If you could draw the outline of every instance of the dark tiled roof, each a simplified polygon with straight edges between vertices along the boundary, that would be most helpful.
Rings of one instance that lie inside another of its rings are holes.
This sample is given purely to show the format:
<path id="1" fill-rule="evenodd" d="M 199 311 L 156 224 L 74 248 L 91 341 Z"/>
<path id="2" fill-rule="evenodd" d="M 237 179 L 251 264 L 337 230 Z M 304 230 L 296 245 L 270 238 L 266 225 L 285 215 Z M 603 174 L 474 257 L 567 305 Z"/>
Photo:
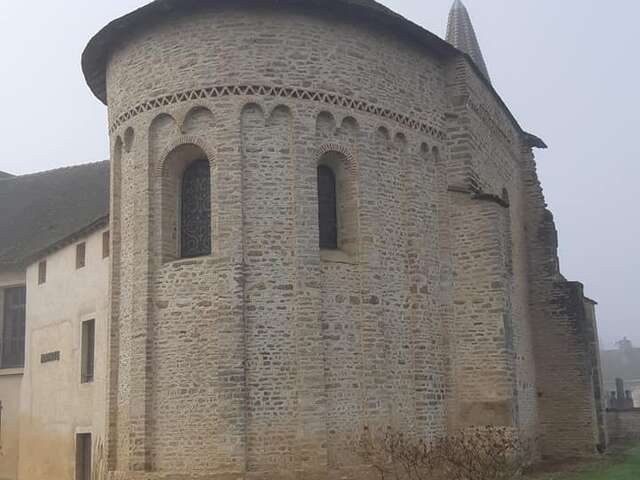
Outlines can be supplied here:
<path id="1" fill-rule="evenodd" d="M 0 171 L 0 180 L 2 179 L 11 178 L 14 176 L 6 172 Z"/>
<path id="2" fill-rule="evenodd" d="M 109 212 L 109 161 L 58 169 L 29 175 L 0 179 L 0 268 L 4 265 L 21 265 L 79 233 L 99 224 L 104 224 Z"/>

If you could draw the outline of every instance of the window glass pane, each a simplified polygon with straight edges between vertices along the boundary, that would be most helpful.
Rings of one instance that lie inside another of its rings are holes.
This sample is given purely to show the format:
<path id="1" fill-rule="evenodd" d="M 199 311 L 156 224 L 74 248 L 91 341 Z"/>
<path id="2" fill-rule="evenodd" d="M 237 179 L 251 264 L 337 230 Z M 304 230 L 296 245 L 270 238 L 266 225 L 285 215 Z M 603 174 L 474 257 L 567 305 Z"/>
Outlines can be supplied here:
<path id="1" fill-rule="evenodd" d="M 318 202 L 319 222 L 320 248 L 325 249 L 337 249 L 337 221 L 336 182 L 334 172 L 328 167 L 319 165 L 317 178 L 318 182 Z"/>
<path id="2" fill-rule="evenodd" d="M 91 434 L 78 434 L 76 438 L 76 480 L 91 480 L 92 474 L 92 438 Z"/>
<path id="3" fill-rule="evenodd" d="M 106 258 L 110 256 L 110 233 L 111 232 L 107 231 L 103 233 L 102 240 L 102 258 Z"/>
<path id="4" fill-rule="evenodd" d="M 20 368 L 24 367 L 25 344 L 25 317 L 26 287 L 19 287 L 17 288 L 9 288 L 4 290 L 4 307 L 2 345 L 2 356 L 0 366 L 2 368 Z"/>
<path id="5" fill-rule="evenodd" d="M 181 210 L 181 256 L 185 258 L 209 255 L 211 251 L 211 195 L 209 162 L 205 160 L 198 160 L 191 164 L 184 173 L 182 185 Z"/>
<path id="6" fill-rule="evenodd" d="M 46 281 L 47 269 L 47 265 L 46 261 L 41 261 L 38 266 L 38 281 L 39 285 L 44 284 Z"/>
<path id="7" fill-rule="evenodd" d="M 95 321 L 93 320 L 82 322 L 82 348 L 81 359 L 82 363 L 81 370 L 81 383 L 89 383 L 93 382 L 94 378 L 95 350 Z"/>
<path id="8" fill-rule="evenodd" d="M 86 263 L 86 245 L 85 243 L 81 243 L 77 245 L 76 250 L 76 268 L 79 269 L 84 267 Z"/>

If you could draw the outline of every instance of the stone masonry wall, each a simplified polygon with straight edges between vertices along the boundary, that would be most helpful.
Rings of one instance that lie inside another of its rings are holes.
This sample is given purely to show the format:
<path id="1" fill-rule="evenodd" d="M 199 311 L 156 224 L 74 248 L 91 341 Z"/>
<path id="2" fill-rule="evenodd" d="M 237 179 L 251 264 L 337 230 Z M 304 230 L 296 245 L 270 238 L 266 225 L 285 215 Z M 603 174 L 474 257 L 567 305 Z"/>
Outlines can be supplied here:
<path id="1" fill-rule="evenodd" d="M 567 281 L 559 272 L 557 233 L 552 215 L 546 208 L 532 155 L 523 154 L 524 181 L 528 189 L 527 234 L 530 275 L 530 292 L 531 326 L 533 334 L 536 372 L 536 384 L 539 408 L 539 431 L 541 456 L 549 458 L 587 456 L 593 454 L 606 436 L 603 424 L 598 418 L 598 404 L 603 400 L 597 397 L 598 389 L 594 387 L 594 360 L 596 353 L 592 350 L 597 343 L 597 334 L 595 322 L 587 316 L 582 285 Z"/>
<path id="2" fill-rule="evenodd" d="M 612 443 L 622 443 L 640 440 L 640 409 L 633 409 L 624 411 L 610 410 L 606 412 L 606 418 L 609 436 Z"/>
<path id="3" fill-rule="evenodd" d="M 330 478 L 354 475 L 360 463 L 348 445 L 364 426 L 394 426 L 419 437 L 431 437 L 468 424 L 500 423 L 534 433 L 538 413 L 530 305 L 530 239 L 527 232 L 531 194 L 527 179 L 530 162 L 513 126 L 464 61 L 448 65 L 393 34 L 326 15 L 227 8 L 171 19 L 134 34 L 112 55 L 107 74 L 113 153 L 112 223 L 113 259 L 108 442 L 112 478 L 160 479 L 179 472 L 187 478 Z M 188 260 L 178 260 L 177 209 L 180 169 L 201 156 L 211 163 L 212 255 Z M 339 251 L 318 250 L 316 167 L 322 161 L 338 168 L 341 232 Z"/>
<path id="4" fill-rule="evenodd" d="M 496 101 L 466 61 L 462 58 L 447 66 L 447 91 L 450 99 L 449 128 L 450 156 L 447 167 L 450 194 L 451 198 L 449 215 L 453 224 L 454 287 L 457 297 L 454 301 L 456 332 L 452 334 L 452 362 L 459 363 L 452 380 L 458 391 L 454 396 L 457 400 L 461 425 L 483 419 L 516 427 L 534 437 L 537 418 L 533 356 L 528 297 L 529 293 L 525 214 L 526 197 L 520 167 L 520 141 L 513 127 Z M 483 382 L 487 376 L 492 377 L 492 382 Z"/>
<path id="5" fill-rule="evenodd" d="M 111 465 L 117 471 L 177 472 L 186 470 L 193 473 L 339 470 L 354 462 L 346 443 L 366 424 L 413 426 L 421 436 L 445 431 L 446 360 L 438 312 L 428 294 L 439 289 L 435 213 L 433 146 L 442 149 L 442 115 L 434 112 L 444 102 L 438 65 L 420 52 L 420 70 L 413 65 L 418 55 L 389 38 L 373 40 L 393 45 L 383 62 L 367 31 L 298 16 L 230 11 L 161 26 L 151 42 L 133 42 L 115 56 L 110 68 L 110 113 L 114 114 L 156 94 L 206 85 L 224 85 L 241 77 L 244 84 L 278 85 L 283 82 L 345 94 L 408 113 L 410 100 L 399 93 L 404 87 L 426 100 L 417 119 L 430 128 L 419 132 L 387 119 L 321 101 L 304 102 L 267 95 L 229 95 L 218 99 L 184 102 L 138 116 L 114 134 L 114 146 L 122 151 L 120 211 L 114 211 L 123 247 L 117 263 L 119 290 L 133 288 L 136 297 L 120 296 L 117 374 L 112 376 L 119 399 L 112 404 Z M 183 144 L 195 145 L 210 161 L 212 173 L 213 254 L 203 259 L 164 261 L 173 235 L 162 218 L 175 190 L 165 188 L 164 165 Z M 324 152 L 336 152 L 345 160 L 345 183 L 354 198 L 353 208 L 343 214 L 357 225 L 356 243 L 338 252 L 318 252 L 315 169 Z M 134 71 L 156 72 L 163 88 L 139 90 L 140 81 L 128 82 Z M 227 57 L 243 56 L 246 72 L 237 73 L 238 64 L 219 64 Z M 369 84 L 369 93 L 352 91 L 354 74 Z M 217 50 L 216 57 L 198 51 L 198 44 Z M 144 63 L 156 59 L 156 53 L 164 58 L 162 65 Z M 292 60 L 275 60 L 284 51 Z M 180 71 L 186 60 L 195 64 Z M 296 80 L 303 74 L 314 82 Z"/>

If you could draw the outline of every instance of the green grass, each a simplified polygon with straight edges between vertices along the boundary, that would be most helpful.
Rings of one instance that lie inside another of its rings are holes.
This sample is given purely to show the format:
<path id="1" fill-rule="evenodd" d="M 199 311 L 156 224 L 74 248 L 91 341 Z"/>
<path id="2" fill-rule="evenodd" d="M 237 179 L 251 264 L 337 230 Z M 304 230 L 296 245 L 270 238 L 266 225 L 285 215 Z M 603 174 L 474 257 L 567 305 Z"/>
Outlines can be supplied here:
<path id="1" fill-rule="evenodd" d="M 616 456 L 614 460 L 606 462 L 586 468 L 584 471 L 571 473 L 560 473 L 548 475 L 540 478 L 540 480 L 640 480 L 640 446 L 637 446 L 624 453 Z"/>

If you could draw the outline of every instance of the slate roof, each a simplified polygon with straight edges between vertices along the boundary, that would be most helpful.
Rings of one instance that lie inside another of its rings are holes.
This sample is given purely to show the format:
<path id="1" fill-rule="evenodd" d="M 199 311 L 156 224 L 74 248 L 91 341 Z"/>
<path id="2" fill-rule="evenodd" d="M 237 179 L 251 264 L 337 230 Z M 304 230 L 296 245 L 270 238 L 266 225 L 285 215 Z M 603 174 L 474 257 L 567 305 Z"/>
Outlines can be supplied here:
<path id="1" fill-rule="evenodd" d="M 109 183 L 110 167 L 108 161 L 94 163 L 42 172 L 28 175 L 0 178 L 0 267 L 20 267 L 49 250 L 62 245 L 79 235 L 106 224 L 109 211 Z"/>

